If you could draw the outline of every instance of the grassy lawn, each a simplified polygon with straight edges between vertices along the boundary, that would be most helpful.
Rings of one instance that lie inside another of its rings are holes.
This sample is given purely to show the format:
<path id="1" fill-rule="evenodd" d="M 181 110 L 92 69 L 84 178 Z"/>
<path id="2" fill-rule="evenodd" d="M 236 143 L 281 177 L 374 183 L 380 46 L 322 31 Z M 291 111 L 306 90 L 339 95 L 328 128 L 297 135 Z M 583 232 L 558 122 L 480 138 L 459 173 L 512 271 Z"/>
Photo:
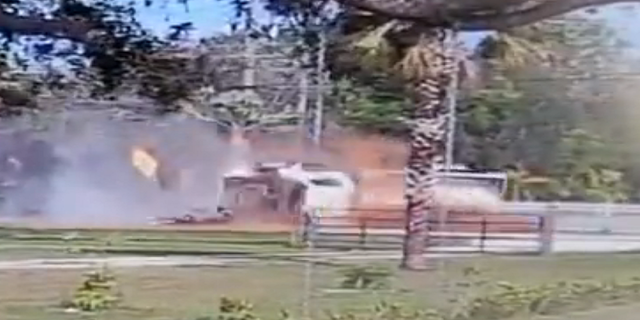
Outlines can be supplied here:
<path id="1" fill-rule="evenodd" d="M 287 308 L 297 318 L 303 300 L 305 269 L 301 264 L 270 264 L 237 267 L 183 267 L 125 268 L 115 270 L 121 291 L 124 296 L 125 307 L 119 310 L 91 316 L 90 319 L 128 320 L 132 319 L 155 320 L 189 320 L 215 310 L 220 297 L 244 298 L 254 303 L 257 312 L 265 318 L 275 319 L 280 308 Z M 338 267 L 315 266 L 312 275 L 312 292 L 310 307 L 312 314 L 319 318 L 327 319 L 326 311 L 351 311 L 356 312 L 370 310 L 373 304 L 379 301 L 400 302 L 411 307 L 422 308 L 445 305 L 456 292 L 452 284 L 463 279 L 463 270 L 472 267 L 481 271 L 482 277 L 494 281 L 503 280 L 521 283 L 540 283 L 576 279 L 625 279 L 640 275 L 640 256 L 630 255 L 566 255 L 550 258 L 495 257 L 471 258 L 443 262 L 441 269 L 422 273 L 397 272 L 394 277 L 391 290 L 379 292 L 346 292 L 337 288 L 341 278 Z M 45 319 L 51 320 L 81 319 L 79 314 L 66 314 L 58 307 L 59 303 L 70 295 L 82 279 L 82 273 L 78 270 L 0 270 L 0 319 L 7 320 Z M 606 315 L 613 320 L 627 320 L 623 313 L 636 314 L 630 310 L 640 311 L 640 308 L 627 307 L 622 309 L 620 319 L 610 313 Z M 573 315 L 555 319 L 574 319 Z M 590 320 L 595 318 L 584 317 L 575 320 Z M 589 316 L 581 314 L 574 316 Z"/>
<path id="2" fill-rule="evenodd" d="M 101 239 L 119 236 L 139 239 L 148 238 L 160 238 L 164 239 L 179 238 L 187 238 L 204 239 L 213 238 L 221 241 L 223 240 L 244 239 L 245 241 L 274 240 L 286 240 L 289 236 L 289 232 L 266 232 L 244 231 L 230 231 L 207 229 L 198 226 L 188 227 L 183 227 L 180 229 L 165 227 L 161 226 L 135 229 L 126 229 L 118 228 L 110 229 L 106 228 L 102 229 L 90 228 L 79 229 L 77 228 L 70 229 L 64 228 L 33 228 L 10 226 L 0 226 L 0 238 L 34 239 L 41 238 L 58 238 L 74 233 L 76 238 L 95 239 Z"/>
<path id="3" fill-rule="evenodd" d="M 90 230 L 38 229 L 16 228 L 0 228 L 0 259 L 5 259 L 13 257 L 13 253 L 22 252 L 22 256 L 26 256 L 29 251 L 34 252 L 33 256 L 38 256 L 38 252 L 56 252 L 63 256 L 65 252 L 78 253 L 100 253 L 153 255 L 172 254 L 216 254 L 290 252 L 294 252 L 299 250 L 291 247 L 290 234 L 281 232 L 275 233 L 209 231 L 196 229 L 192 231 L 181 231 L 161 229 L 133 230 Z"/>
<path id="4" fill-rule="evenodd" d="M 613 320 L 637 320 L 640 313 L 640 303 L 627 305 L 603 307 L 592 310 L 561 315 L 542 317 L 543 316 L 537 317 L 533 320 L 600 320 L 604 319 Z M 516 319 L 519 320 L 532 320 L 530 319 Z"/>

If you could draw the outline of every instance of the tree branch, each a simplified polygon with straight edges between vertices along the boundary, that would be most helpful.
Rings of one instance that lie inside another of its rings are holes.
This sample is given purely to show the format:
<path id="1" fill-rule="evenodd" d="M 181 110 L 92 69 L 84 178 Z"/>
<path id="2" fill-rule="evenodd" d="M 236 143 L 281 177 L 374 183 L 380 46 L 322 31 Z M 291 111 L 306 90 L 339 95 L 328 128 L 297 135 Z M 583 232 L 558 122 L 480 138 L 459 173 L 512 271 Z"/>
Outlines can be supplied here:
<path id="1" fill-rule="evenodd" d="M 460 30 L 467 31 L 502 30 L 530 24 L 548 18 L 557 16 L 588 7 L 620 3 L 633 3 L 640 2 L 640 0 L 541 0 L 537 1 L 523 0 L 508 0 L 504 1 L 486 0 L 395 0 L 336 0 L 345 6 L 371 12 L 391 19 L 412 20 L 427 27 L 444 26 L 455 23 Z"/>
<path id="2" fill-rule="evenodd" d="M 179 101 L 178 103 L 180 106 L 183 112 L 192 116 L 196 119 L 201 121 L 213 123 L 230 129 L 232 126 L 212 117 L 205 116 L 205 115 L 197 111 L 195 107 L 190 102 L 184 101 Z"/>
<path id="3" fill-rule="evenodd" d="M 78 20 L 62 19 L 50 19 L 34 16 L 19 16 L 0 11 L 0 31 L 22 35 L 41 36 L 45 36 L 53 38 L 66 39 L 78 42 L 87 42 L 89 39 L 89 34 L 92 29 L 90 24 Z"/>
<path id="4" fill-rule="evenodd" d="M 432 17 L 434 12 L 437 11 L 440 4 L 439 1 L 430 0 L 426 1 L 404 0 L 338 0 L 338 2 L 347 7 L 355 8 L 359 10 L 372 12 L 384 16 L 395 19 L 409 19 L 411 20 L 424 19 L 428 17 Z"/>
<path id="5" fill-rule="evenodd" d="M 423 0 L 388 0 L 384 1 L 378 0 L 336 0 L 346 6 L 361 10 L 373 12 L 382 15 L 397 19 L 422 20 L 427 19 L 434 22 L 448 18 L 452 18 L 466 16 L 470 13 L 493 12 L 504 12 L 508 8 L 515 8 L 522 7 L 531 2 L 531 0 Z"/>
<path id="6" fill-rule="evenodd" d="M 503 30 L 528 24 L 588 7 L 619 3 L 634 3 L 640 0 L 540 0 L 536 1 L 528 0 L 336 0 L 345 6 L 375 13 L 392 19 L 411 20 L 430 27 L 446 25 L 453 22 L 458 23 L 459 29 L 464 31 Z M 86 43 L 93 28 L 89 23 L 77 20 L 67 19 L 49 19 L 36 16 L 20 16 L 0 11 L 0 32 L 11 32 L 22 35 L 38 35 Z"/>
<path id="7" fill-rule="evenodd" d="M 504 30 L 534 23 L 549 18 L 551 18 L 589 7 L 600 6 L 619 3 L 636 3 L 640 0 L 547 0 L 537 5 L 527 9 L 506 14 L 500 15 L 496 15 L 473 19 L 468 20 L 460 26 L 461 30 L 470 31 L 495 30 Z"/>

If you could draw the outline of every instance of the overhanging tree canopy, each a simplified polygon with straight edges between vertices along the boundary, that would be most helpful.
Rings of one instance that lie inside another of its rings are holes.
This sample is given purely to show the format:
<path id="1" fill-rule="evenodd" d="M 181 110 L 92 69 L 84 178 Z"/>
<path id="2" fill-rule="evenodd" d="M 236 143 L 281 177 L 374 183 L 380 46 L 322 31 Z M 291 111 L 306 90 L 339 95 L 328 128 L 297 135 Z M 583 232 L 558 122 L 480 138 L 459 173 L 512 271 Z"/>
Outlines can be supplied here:
<path id="1" fill-rule="evenodd" d="M 631 0 L 478 0 L 455 0 L 451 1 L 433 0 L 336 0 L 345 6 L 375 13 L 392 19 L 409 20 L 428 26 L 445 26 L 453 24 L 460 30 L 467 31 L 502 30 L 525 25 L 556 16 L 589 7 L 618 3 L 627 3 L 638 2 Z"/>
<path id="2" fill-rule="evenodd" d="M 153 48 L 151 40 L 157 40 L 142 29 L 135 17 L 135 2 L 124 5 L 118 5 L 111 1 L 95 1 L 65 0 L 56 5 L 43 1 L 27 1 L 14 0 L 4 2 L 0 6 L 0 31 L 6 39 L 11 40 L 16 36 L 42 36 L 55 39 L 64 39 L 90 45 L 108 44 L 100 42 L 108 39 L 113 40 L 113 49 L 124 50 L 127 46 L 127 40 L 133 44 L 142 41 Z M 453 24 L 461 31 L 503 30 L 536 22 L 541 20 L 584 8 L 619 3 L 634 3 L 638 0 L 451 0 L 447 1 L 437 0 L 335 0 L 344 7 L 366 11 L 392 19 L 408 20 L 427 26 L 447 26 Z M 323 0 L 267 0 L 267 8 L 282 14 L 286 10 L 299 11 L 320 7 L 329 1 Z M 247 0 L 230 0 L 239 10 L 249 5 Z M 179 25 L 174 28 L 177 34 L 189 25 Z M 50 5 L 39 7 L 32 4 L 40 2 Z M 145 0 L 145 5 L 150 6 L 154 2 L 150 0 Z"/>
<path id="3" fill-rule="evenodd" d="M 171 95 L 179 94 L 166 87 L 183 85 L 183 81 L 162 76 L 173 74 L 185 66 L 178 59 L 167 63 L 167 57 L 157 54 L 171 46 L 170 39 L 160 37 L 143 28 L 137 19 L 136 11 L 158 3 L 150 0 L 128 2 L 65 0 L 59 2 L 12 0 L 0 3 L 0 29 L 3 59 L 10 60 L 14 52 L 8 54 L 10 45 L 20 43 L 39 59 L 45 59 L 54 56 L 66 59 L 79 72 L 86 73 L 86 67 L 92 67 L 92 77 L 99 85 L 100 91 L 109 91 L 123 84 L 127 77 L 137 80 L 143 84 L 144 92 L 162 96 L 169 90 Z M 503 30 L 524 25 L 583 8 L 618 3 L 632 3 L 638 0 L 400 0 L 335 0 L 341 11 L 350 14 L 338 16 L 338 20 L 351 19 L 355 10 L 360 18 L 365 10 L 370 18 L 381 22 L 392 19 L 409 21 L 420 27 L 454 27 L 460 31 Z M 321 17 L 322 9 L 333 2 L 326 0 L 263 0 L 262 2 L 269 11 L 282 16 L 297 16 L 297 21 L 304 24 L 312 16 Z M 236 8 L 239 15 L 251 19 L 250 2 L 246 0 L 227 0 Z M 171 37 L 179 36 L 190 27 L 190 23 L 183 23 L 172 27 Z M 60 40 L 68 40 L 64 45 L 60 45 Z"/>

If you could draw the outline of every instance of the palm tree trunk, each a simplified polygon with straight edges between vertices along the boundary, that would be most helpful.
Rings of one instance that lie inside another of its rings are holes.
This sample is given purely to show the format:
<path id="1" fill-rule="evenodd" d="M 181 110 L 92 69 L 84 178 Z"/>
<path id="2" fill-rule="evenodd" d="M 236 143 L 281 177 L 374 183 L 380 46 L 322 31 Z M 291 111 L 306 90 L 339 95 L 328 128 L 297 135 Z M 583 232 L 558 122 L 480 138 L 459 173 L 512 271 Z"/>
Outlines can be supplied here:
<path id="1" fill-rule="evenodd" d="M 457 70 L 456 58 L 445 47 L 443 42 L 441 46 L 434 46 L 442 49 L 436 61 L 432 62 L 434 67 L 430 74 L 416 83 L 413 88 L 416 97 L 415 102 L 415 108 L 410 136 L 410 154 L 406 165 L 405 188 L 406 207 L 405 216 L 405 237 L 403 247 L 403 257 L 401 267 L 406 269 L 415 270 L 426 269 L 426 262 L 424 255 L 428 237 L 428 217 L 435 213 L 436 207 L 434 189 L 436 178 L 434 166 L 443 164 L 444 160 L 447 124 L 448 117 L 447 92 L 452 76 Z M 441 30 L 434 41 L 442 41 L 446 35 L 446 30 Z"/>

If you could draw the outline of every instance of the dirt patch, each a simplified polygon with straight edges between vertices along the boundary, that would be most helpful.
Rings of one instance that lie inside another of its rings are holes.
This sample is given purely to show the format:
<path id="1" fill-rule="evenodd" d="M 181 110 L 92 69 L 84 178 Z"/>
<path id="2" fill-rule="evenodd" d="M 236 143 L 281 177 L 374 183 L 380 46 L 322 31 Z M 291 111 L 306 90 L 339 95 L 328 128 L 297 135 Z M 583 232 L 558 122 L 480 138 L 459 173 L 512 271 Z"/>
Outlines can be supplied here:
<path id="1" fill-rule="evenodd" d="M 92 224 L 73 225 L 51 224 L 44 220 L 36 218 L 25 219 L 10 225 L 40 229 L 60 229 L 77 228 L 118 230 L 143 230 L 147 229 L 166 230 L 201 230 L 243 232 L 293 232 L 302 225 L 301 218 L 292 216 L 261 212 L 244 212 L 238 214 L 232 221 L 218 224 L 183 224 L 161 225 L 107 225 L 98 223 Z M 528 217 L 498 214 L 486 215 L 479 213 L 453 213 L 444 216 L 444 224 L 440 224 L 439 217 L 433 218 L 431 226 L 432 230 L 438 230 L 454 232 L 522 232 L 536 232 L 540 229 L 537 222 Z M 353 211 L 344 216 L 334 218 L 337 224 L 358 227 L 365 225 L 367 228 L 398 229 L 404 228 L 404 213 L 401 209 L 391 210 L 383 210 L 377 209 Z"/>

